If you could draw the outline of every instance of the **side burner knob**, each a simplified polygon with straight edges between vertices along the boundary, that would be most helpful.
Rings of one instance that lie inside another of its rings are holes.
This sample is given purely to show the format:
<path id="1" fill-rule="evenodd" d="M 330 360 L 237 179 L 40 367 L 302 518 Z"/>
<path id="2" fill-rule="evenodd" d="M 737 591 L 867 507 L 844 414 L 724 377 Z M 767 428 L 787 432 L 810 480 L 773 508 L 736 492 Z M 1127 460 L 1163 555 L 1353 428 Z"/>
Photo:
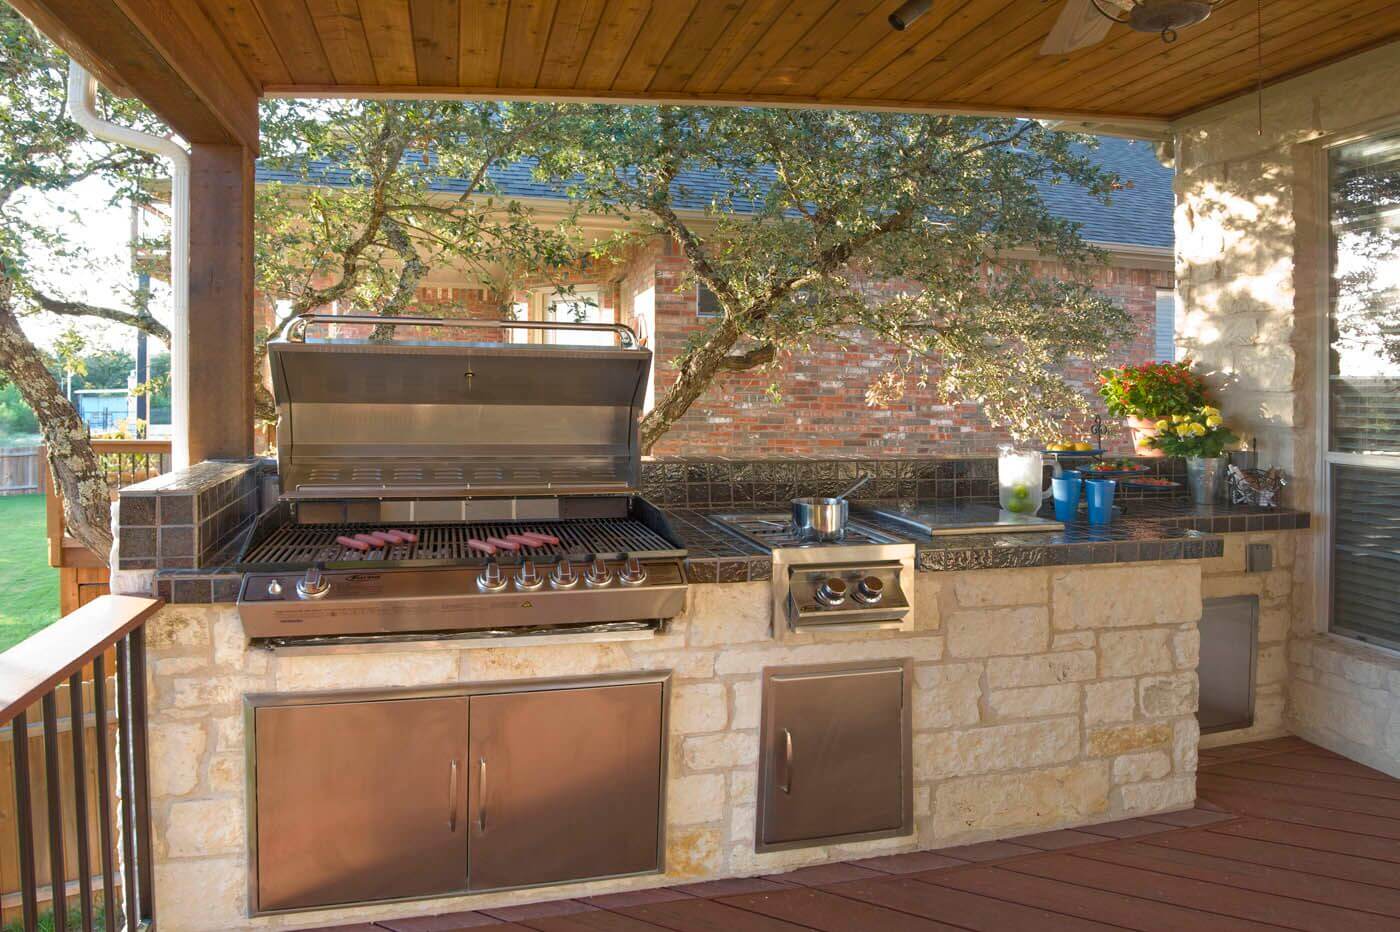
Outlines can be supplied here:
<path id="1" fill-rule="evenodd" d="M 871 575 L 863 578 L 857 585 L 854 597 L 857 601 L 869 605 L 877 604 L 883 596 L 884 583 L 879 577 Z"/>
<path id="2" fill-rule="evenodd" d="M 585 574 L 585 582 L 592 587 L 605 587 L 611 582 L 611 571 L 607 566 L 604 560 L 600 557 L 595 559 L 591 564 Z"/>
<path id="3" fill-rule="evenodd" d="M 522 562 L 516 577 L 517 588 L 524 590 L 534 590 L 539 588 L 543 585 L 544 579 L 538 573 L 532 560 L 527 559 Z"/>
<path id="4" fill-rule="evenodd" d="M 567 589 L 575 586 L 579 583 L 579 578 L 571 563 L 568 559 L 560 559 L 551 574 L 551 585 L 557 589 Z"/>
<path id="5" fill-rule="evenodd" d="M 829 577 L 822 582 L 816 591 L 815 597 L 818 602 L 829 607 L 839 606 L 845 602 L 848 586 L 845 580 L 838 577 Z"/>
<path id="6" fill-rule="evenodd" d="M 619 571 L 619 581 L 626 585 L 636 586 L 645 583 L 647 576 L 646 570 L 638 557 L 629 557 Z"/>
<path id="7" fill-rule="evenodd" d="M 498 592 L 506 588 L 507 582 L 501 571 L 499 564 L 494 560 L 488 560 L 479 574 L 477 582 L 479 588 L 485 592 Z"/>
<path id="8" fill-rule="evenodd" d="M 301 597 L 313 599 L 323 597 L 329 591 L 330 585 L 323 577 L 324 564 L 318 563 L 307 569 L 305 576 L 296 583 L 296 590 Z"/>

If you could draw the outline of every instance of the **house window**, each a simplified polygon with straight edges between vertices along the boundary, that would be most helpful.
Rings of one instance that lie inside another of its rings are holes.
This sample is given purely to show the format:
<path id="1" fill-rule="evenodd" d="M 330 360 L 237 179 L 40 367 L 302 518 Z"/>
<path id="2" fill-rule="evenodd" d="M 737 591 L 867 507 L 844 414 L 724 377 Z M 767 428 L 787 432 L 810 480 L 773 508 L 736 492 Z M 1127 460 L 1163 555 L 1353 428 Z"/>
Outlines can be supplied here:
<path id="1" fill-rule="evenodd" d="M 603 307 L 601 289 L 595 286 L 580 286 L 566 294 L 547 289 L 531 293 L 527 301 L 517 302 L 513 308 L 513 318 L 539 321 L 569 323 L 616 323 L 615 313 L 612 308 Z M 610 331 L 526 330 L 510 330 L 509 342 L 534 342 L 552 344 L 612 346 L 616 344 L 616 336 Z"/>
<path id="2" fill-rule="evenodd" d="M 697 317 L 716 317 L 721 315 L 722 311 L 718 297 L 709 288 L 702 284 L 697 284 Z"/>
<path id="3" fill-rule="evenodd" d="M 1154 328 L 1154 358 L 1160 362 L 1172 362 L 1175 358 L 1174 340 L 1176 315 L 1176 294 L 1174 290 L 1160 289 L 1156 293 Z"/>
<path id="4" fill-rule="evenodd" d="M 1329 204 L 1331 260 L 1329 313 L 1318 370 L 1326 373 L 1323 440 L 1328 528 L 1330 627 L 1334 632 L 1400 649 L 1400 131 L 1334 147 L 1329 153 Z"/>

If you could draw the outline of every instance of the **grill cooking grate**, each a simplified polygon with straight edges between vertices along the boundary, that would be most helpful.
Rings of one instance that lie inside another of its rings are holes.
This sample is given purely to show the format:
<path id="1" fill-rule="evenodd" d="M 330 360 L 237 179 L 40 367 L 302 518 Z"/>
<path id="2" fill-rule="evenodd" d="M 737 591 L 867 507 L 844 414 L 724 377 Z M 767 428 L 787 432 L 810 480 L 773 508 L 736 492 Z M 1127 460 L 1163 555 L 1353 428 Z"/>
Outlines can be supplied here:
<path id="1" fill-rule="evenodd" d="M 551 522 L 483 522 L 440 524 L 377 524 L 287 525 L 275 530 L 244 557 L 243 564 L 279 565 L 348 562 L 448 561 L 481 562 L 485 557 L 467 546 L 468 538 L 482 539 L 526 532 L 540 532 L 559 538 L 560 544 L 521 548 L 515 553 L 500 551 L 496 557 L 505 561 L 526 557 L 568 556 L 575 557 L 599 555 L 614 558 L 658 552 L 673 553 L 677 547 L 641 521 L 629 519 L 577 519 Z M 337 537 L 390 529 L 404 530 L 418 535 L 417 542 L 378 547 L 364 552 L 335 543 Z"/>

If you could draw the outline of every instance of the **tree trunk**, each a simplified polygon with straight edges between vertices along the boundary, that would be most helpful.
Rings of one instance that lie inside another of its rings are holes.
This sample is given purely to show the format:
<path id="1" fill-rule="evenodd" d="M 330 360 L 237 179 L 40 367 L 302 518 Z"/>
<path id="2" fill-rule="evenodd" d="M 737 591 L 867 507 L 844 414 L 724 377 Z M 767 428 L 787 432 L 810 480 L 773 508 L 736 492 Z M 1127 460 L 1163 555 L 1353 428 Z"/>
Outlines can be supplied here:
<path id="1" fill-rule="evenodd" d="M 740 328 L 727 316 L 719 321 L 701 346 L 679 360 L 677 379 L 649 413 L 640 421 L 641 445 L 643 453 L 649 453 L 654 445 L 689 408 L 711 383 L 715 375 L 725 367 L 728 355 L 741 336 Z"/>
<path id="2" fill-rule="evenodd" d="M 12 308 L 12 282 L 0 278 L 0 369 L 15 385 L 40 424 L 56 486 L 62 495 L 67 531 L 106 563 L 112 548 L 110 488 L 98 458 L 91 446 L 85 425 L 45 366 L 41 355 L 22 330 Z"/>

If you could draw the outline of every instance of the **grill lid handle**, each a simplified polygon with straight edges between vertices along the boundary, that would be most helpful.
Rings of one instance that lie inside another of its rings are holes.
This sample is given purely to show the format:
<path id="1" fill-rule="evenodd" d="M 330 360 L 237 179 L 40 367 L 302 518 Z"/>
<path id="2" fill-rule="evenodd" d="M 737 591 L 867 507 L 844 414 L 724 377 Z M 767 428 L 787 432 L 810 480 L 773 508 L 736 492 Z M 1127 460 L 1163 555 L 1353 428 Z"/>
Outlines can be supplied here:
<path id="1" fill-rule="evenodd" d="M 518 329 L 562 331 L 610 332 L 617 336 L 619 347 L 634 348 L 639 345 L 635 332 L 627 325 L 612 323 L 530 321 L 484 319 L 411 317 L 386 317 L 375 315 L 339 315 L 315 313 L 289 317 L 273 338 L 295 343 L 305 342 L 307 328 L 313 324 L 355 324 L 382 327 L 414 326 L 477 329 Z"/>

